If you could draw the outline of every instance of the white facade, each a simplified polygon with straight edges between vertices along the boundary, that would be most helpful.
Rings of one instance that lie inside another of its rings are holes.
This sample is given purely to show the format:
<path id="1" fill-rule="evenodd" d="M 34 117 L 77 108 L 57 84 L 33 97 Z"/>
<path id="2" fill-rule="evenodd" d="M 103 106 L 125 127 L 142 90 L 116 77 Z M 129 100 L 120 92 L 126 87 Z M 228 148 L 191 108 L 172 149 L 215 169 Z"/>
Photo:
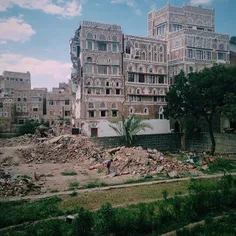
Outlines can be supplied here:
<path id="1" fill-rule="evenodd" d="M 114 125 L 114 123 L 112 123 L 106 120 L 103 120 L 95 122 L 93 121 L 85 121 L 83 127 L 82 132 L 88 136 L 91 137 L 91 128 L 97 129 L 97 136 L 100 137 L 118 136 L 118 135 L 110 126 L 110 124 Z M 141 131 L 138 133 L 139 135 L 146 134 L 154 134 L 169 133 L 171 132 L 170 127 L 170 122 L 167 120 L 151 119 L 149 120 L 143 120 L 143 122 L 147 123 L 151 125 L 152 125 L 153 129 L 148 129 L 150 128 L 145 129 L 145 131 Z"/>

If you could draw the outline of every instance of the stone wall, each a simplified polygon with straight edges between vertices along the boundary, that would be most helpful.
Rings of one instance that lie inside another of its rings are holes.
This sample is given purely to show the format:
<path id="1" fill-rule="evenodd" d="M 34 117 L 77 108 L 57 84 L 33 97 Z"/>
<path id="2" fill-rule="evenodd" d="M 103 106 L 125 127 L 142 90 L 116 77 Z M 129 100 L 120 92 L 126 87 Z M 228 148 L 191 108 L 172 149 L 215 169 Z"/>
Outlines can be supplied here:
<path id="1" fill-rule="evenodd" d="M 168 134 L 162 134 L 140 135 L 136 136 L 134 146 L 142 146 L 143 148 L 147 148 L 156 149 L 160 151 L 179 151 L 181 148 L 181 134 L 177 133 L 172 133 Z M 211 142 L 210 137 L 208 133 L 198 133 L 196 134 L 190 133 L 184 135 L 183 144 L 185 151 L 197 152 L 210 151 L 211 146 Z M 236 134 L 225 134 L 215 133 L 216 147 L 216 153 L 236 153 Z M 92 140 L 97 142 L 105 148 L 110 148 L 124 145 L 122 142 L 122 137 L 100 137 L 98 138 L 91 138 Z"/>
<path id="2" fill-rule="evenodd" d="M 180 134 L 176 133 L 170 133 L 168 134 L 160 134 L 140 135 L 136 136 L 135 139 L 134 146 L 142 146 L 143 148 L 147 148 L 156 149 L 161 151 L 165 151 L 169 150 L 170 151 L 179 151 L 181 147 L 181 141 Z M 97 138 L 93 138 L 92 140 L 96 140 L 99 144 L 105 148 L 108 148 L 115 147 L 123 145 L 122 141 L 122 137 L 101 137 Z"/>
<path id="3" fill-rule="evenodd" d="M 206 151 L 210 151 L 211 146 L 211 142 L 210 137 L 208 133 L 200 133 L 196 134 L 186 134 L 185 137 L 185 150 L 192 151 L 201 152 Z M 216 146 L 216 153 L 236 153 L 236 134 L 225 134 L 215 133 L 214 136 L 215 136 Z"/>

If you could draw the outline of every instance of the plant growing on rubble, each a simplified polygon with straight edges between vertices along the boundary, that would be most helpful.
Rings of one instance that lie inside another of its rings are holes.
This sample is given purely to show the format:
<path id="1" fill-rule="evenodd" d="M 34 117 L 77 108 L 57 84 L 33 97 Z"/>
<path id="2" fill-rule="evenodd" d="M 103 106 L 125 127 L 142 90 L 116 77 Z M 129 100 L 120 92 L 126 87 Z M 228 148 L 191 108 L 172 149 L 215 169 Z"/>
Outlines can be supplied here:
<path id="1" fill-rule="evenodd" d="M 126 145 L 130 146 L 133 144 L 135 135 L 142 130 L 145 131 L 146 128 L 153 129 L 153 127 L 149 124 L 144 122 L 140 119 L 137 118 L 133 115 L 129 116 L 128 119 L 124 119 L 126 118 L 122 115 L 122 121 L 120 122 L 116 122 L 115 125 L 110 125 L 110 126 L 118 135 L 123 136 Z"/>

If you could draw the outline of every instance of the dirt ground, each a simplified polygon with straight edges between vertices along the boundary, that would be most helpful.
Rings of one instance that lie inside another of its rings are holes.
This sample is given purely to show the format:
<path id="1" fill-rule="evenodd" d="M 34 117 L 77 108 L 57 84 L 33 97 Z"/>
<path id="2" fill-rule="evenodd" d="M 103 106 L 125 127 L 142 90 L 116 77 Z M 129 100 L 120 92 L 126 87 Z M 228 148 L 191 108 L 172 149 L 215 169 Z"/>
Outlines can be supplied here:
<path id="1" fill-rule="evenodd" d="M 105 167 L 102 171 L 94 170 L 88 170 L 88 166 L 91 164 L 89 160 L 81 162 L 59 163 L 50 163 L 36 164 L 32 163 L 28 164 L 23 163 L 19 156 L 18 149 L 26 149 L 33 146 L 33 144 L 29 145 L 12 147 L 0 147 L 0 168 L 7 172 L 11 174 L 12 178 L 16 178 L 18 176 L 28 176 L 34 178 L 34 172 L 38 175 L 43 175 L 39 181 L 43 188 L 43 192 L 62 191 L 68 190 L 71 183 L 78 182 L 79 186 L 83 186 L 89 183 L 99 182 L 106 183 L 121 183 L 128 179 L 136 179 L 140 176 L 128 174 L 130 175 L 111 177 L 107 176 Z M 77 175 L 71 176 L 63 176 L 61 173 L 66 171 L 71 172 L 77 172 Z"/>

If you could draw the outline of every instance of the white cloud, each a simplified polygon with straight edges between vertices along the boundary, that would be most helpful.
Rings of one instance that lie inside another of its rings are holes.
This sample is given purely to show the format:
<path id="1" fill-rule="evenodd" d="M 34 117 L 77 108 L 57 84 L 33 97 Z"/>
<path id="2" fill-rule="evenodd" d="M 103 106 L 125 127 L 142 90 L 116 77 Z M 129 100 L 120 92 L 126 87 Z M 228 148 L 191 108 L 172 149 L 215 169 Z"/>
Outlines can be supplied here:
<path id="1" fill-rule="evenodd" d="M 0 18 L 0 40 L 5 42 L 9 40 L 11 40 L 17 42 L 17 41 L 22 42 L 22 43 L 27 41 L 36 33 L 31 26 L 24 21 L 22 15 L 18 16 L 20 17 L 12 17 L 7 19 L 5 18 Z"/>
<path id="2" fill-rule="evenodd" d="M 126 4 L 131 7 L 133 7 L 135 5 L 135 1 L 133 0 L 111 0 L 111 3 L 120 4 Z"/>
<path id="3" fill-rule="evenodd" d="M 7 53 L 0 55 L 0 74 L 5 70 L 24 72 L 29 71 L 31 74 L 32 82 L 32 86 L 53 88 L 52 87 L 58 86 L 58 82 L 65 81 L 69 78 L 70 74 L 71 63 L 69 63 L 53 60 L 40 60 L 35 58 L 29 57 L 24 57 L 20 55 Z"/>
<path id="4" fill-rule="evenodd" d="M 9 8 L 15 5 L 16 5 L 21 8 L 36 10 L 41 10 L 46 13 L 48 14 L 59 15 L 65 17 L 72 17 L 76 16 L 81 15 L 82 7 L 84 0 L 60 0 L 56 2 L 52 0 L 1 0 L 0 5 L 0 11 L 5 11 Z"/>
<path id="5" fill-rule="evenodd" d="M 135 8 L 135 14 L 138 15 L 142 15 L 142 11 L 141 10 L 137 8 L 136 10 Z"/>
<path id="6" fill-rule="evenodd" d="M 212 0 L 191 0 L 191 4 L 197 5 L 198 4 L 210 4 L 214 1 Z"/>
<path id="7" fill-rule="evenodd" d="M 136 6 L 135 0 L 111 0 L 111 3 L 114 4 L 125 4 L 130 7 L 134 9 L 134 13 L 137 15 L 142 15 L 142 11 Z"/>
<path id="8" fill-rule="evenodd" d="M 0 44 L 6 44 L 7 42 L 3 40 L 0 40 Z"/>

